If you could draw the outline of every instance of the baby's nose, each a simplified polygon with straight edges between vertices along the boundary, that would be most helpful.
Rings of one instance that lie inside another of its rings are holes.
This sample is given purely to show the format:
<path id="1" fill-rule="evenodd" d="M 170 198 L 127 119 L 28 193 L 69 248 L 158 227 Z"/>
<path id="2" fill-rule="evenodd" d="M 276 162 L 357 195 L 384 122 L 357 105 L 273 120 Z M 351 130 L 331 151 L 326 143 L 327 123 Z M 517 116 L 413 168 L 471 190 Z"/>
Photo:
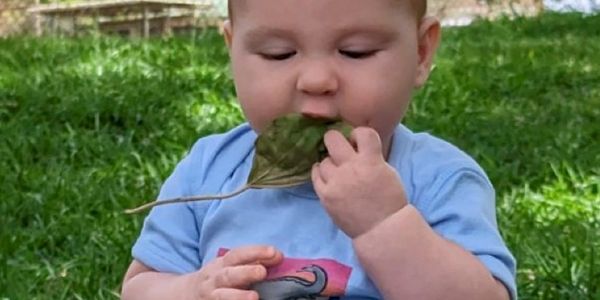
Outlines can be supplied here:
<path id="1" fill-rule="evenodd" d="M 339 87 L 339 83 L 336 72 L 333 67 L 326 63 L 321 61 L 315 61 L 304 65 L 301 69 L 297 82 L 296 88 L 303 93 L 311 95 L 332 95 L 336 93 Z"/>

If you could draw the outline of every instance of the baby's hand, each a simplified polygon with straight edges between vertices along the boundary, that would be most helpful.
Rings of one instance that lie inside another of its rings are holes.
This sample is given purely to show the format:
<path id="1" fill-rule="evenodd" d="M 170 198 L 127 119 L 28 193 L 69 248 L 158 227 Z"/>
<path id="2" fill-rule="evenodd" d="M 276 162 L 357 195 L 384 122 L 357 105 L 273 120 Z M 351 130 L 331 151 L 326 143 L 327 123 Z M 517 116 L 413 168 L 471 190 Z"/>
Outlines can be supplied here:
<path id="1" fill-rule="evenodd" d="M 272 247 L 262 246 L 249 246 L 230 250 L 225 255 L 214 260 L 195 273 L 191 274 L 190 280 L 188 285 L 193 295 L 190 299 L 215 299 L 224 300 L 228 299 L 235 300 L 243 299 L 252 300 L 260 299 L 256 291 L 249 290 L 250 286 L 265 279 L 267 275 L 267 268 L 279 264 L 283 259 L 283 254 Z"/>
<path id="2" fill-rule="evenodd" d="M 330 156 L 314 166 L 312 170 L 312 180 L 316 191 L 324 206 L 335 223 L 350 237 L 354 238 L 366 232 L 389 216 L 399 210 L 407 204 L 406 196 L 400 178 L 392 167 L 386 163 L 382 153 L 381 141 L 377 132 L 373 129 L 366 127 L 357 127 L 352 132 L 352 139 L 356 144 L 356 150 L 342 134 L 336 131 L 330 131 L 325 134 L 325 144 Z"/>

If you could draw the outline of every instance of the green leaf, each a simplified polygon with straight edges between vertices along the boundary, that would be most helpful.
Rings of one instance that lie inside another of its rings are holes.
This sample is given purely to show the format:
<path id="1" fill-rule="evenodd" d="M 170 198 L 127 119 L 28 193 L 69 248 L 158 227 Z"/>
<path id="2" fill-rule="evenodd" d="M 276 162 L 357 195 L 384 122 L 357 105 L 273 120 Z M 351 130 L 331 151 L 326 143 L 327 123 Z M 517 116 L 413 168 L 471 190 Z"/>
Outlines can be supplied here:
<path id="1" fill-rule="evenodd" d="M 349 139 L 352 127 L 343 121 L 337 120 L 313 118 L 304 117 L 298 114 L 291 114 L 274 120 L 255 142 L 255 155 L 251 171 L 246 185 L 229 194 L 221 195 L 207 195 L 183 197 L 151 202 L 133 209 L 127 209 L 126 213 L 136 213 L 155 206 L 176 203 L 231 198 L 251 188 L 279 188 L 300 185 L 310 180 L 310 173 L 313 164 L 320 161 L 326 157 L 327 153 L 323 138 L 325 133 L 331 129 L 338 130 Z"/>
<path id="2" fill-rule="evenodd" d="M 312 118 L 304 117 L 298 114 L 292 114 L 274 120 L 271 125 L 264 132 L 260 134 L 255 143 L 256 150 L 252 169 L 247 183 L 250 187 L 257 188 L 285 187 L 299 185 L 309 180 L 312 166 L 326 157 L 327 153 L 323 139 L 325 133 L 331 129 L 339 130 L 348 138 L 353 127 L 339 120 Z"/>

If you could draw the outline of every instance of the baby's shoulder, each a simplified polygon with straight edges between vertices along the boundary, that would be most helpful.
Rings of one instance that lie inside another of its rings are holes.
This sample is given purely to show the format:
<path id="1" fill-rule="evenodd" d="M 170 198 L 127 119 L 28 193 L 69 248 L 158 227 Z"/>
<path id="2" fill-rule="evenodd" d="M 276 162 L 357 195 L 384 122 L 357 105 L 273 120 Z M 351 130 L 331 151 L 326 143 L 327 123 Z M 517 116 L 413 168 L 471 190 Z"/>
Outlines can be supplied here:
<path id="1" fill-rule="evenodd" d="M 256 138 L 256 134 L 247 123 L 244 123 L 223 133 L 218 133 L 205 136 L 198 139 L 194 144 L 189 153 L 190 156 L 198 158 L 202 157 L 203 159 L 212 158 L 222 155 L 231 155 L 242 154 L 240 150 L 251 149 Z"/>
<path id="2" fill-rule="evenodd" d="M 198 188 L 204 186 L 208 183 L 216 184 L 219 181 L 225 180 L 247 157 L 251 153 L 256 138 L 256 134 L 246 122 L 224 133 L 214 134 L 202 137 L 196 141 L 189 152 L 180 164 L 182 169 L 183 176 L 190 184 L 191 193 L 198 193 Z"/>
<path id="3" fill-rule="evenodd" d="M 397 129 L 393 140 L 392 149 L 399 153 L 392 153 L 394 162 L 400 164 L 408 164 L 417 169 L 436 170 L 441 171 L 454 168 L 473 168 L 479 171 L 483 171 L 471 156 L 451 143 L 426 132 L 415 133 L 401 124 Z"/>
<path id="4" fill-rule="evenodd" d="M 438 187 L 443 184 L 451 183 L 453 178 L 457 178 L 464 175 L 478 178 L 478 181 L 492 189 L 491 184 L 485 172 L 477 162 L 467 153 L 449 142 L 428 133 L 415 133 L 401 125 L 396 131 L 392 147 L 398 153 L 392 153 L 390 162 L 399 172 L 404 181 L 411 185 L 410 189 L 417 195 Z"/>
<path id="5" fill-rule="evenodd" d="M 427 133 L 418 133 L 414 134 L 412 151 L 411 156 L 413 160 L 420 165 L 429 165 L 434 168 L 439 168 L 444 169 L 456 167 L 465 168 L 472 168 L 480 170 L 478 163 L 467 153 L 453 144 L 440 138 Z"/>

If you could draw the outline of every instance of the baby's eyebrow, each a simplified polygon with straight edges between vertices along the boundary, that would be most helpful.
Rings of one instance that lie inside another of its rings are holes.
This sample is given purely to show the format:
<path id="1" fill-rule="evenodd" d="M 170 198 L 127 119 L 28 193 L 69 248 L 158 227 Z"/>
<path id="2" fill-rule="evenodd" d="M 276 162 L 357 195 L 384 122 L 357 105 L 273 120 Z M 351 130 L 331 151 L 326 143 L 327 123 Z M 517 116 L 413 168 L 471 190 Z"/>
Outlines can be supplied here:
<path id="1" fill-rule="evenodd" d="M 399 33 L 398 31 L 388 26 L 381 26 L 374 25 L 370 26 L 346 26 L 334 31 L 334 36 L 337 37 L 336 40 L 340 40 L 355 36 L 362 37 L 379 42 L 388 42 L 394 39 Z M 295 43 L 295 31 L 280 28 L 263 26 L 259 26 L 248 30 L 243 35 L 243 42 L 251 47 L 261 43 L 268 39 L 290 40 Z"/>
<path id="2" fill-rule="evenodd" d="M 380 26 L 360 26 L 354 27 L 345 27 L 342 29 L 338 30 L 337 35 L 343 38 L 354 36 L 359 36 L 364 37 L 371 38 L 382 41 L 386 41 L 391 39 L 400 33 L 396 30 L 388 28 L 390 27 Z"/>
<path id="3" fill-rule="evenodd" d="M 282 38 L 280 39 L 290 38 L 293 36 L 291 32 L 283 29 L 275 28 L 261 26 L 259 27 L 253 28 L 245 32 L 243 40 L 247 44 L 252 44 L 263 40 L 269 38 Z"/>

